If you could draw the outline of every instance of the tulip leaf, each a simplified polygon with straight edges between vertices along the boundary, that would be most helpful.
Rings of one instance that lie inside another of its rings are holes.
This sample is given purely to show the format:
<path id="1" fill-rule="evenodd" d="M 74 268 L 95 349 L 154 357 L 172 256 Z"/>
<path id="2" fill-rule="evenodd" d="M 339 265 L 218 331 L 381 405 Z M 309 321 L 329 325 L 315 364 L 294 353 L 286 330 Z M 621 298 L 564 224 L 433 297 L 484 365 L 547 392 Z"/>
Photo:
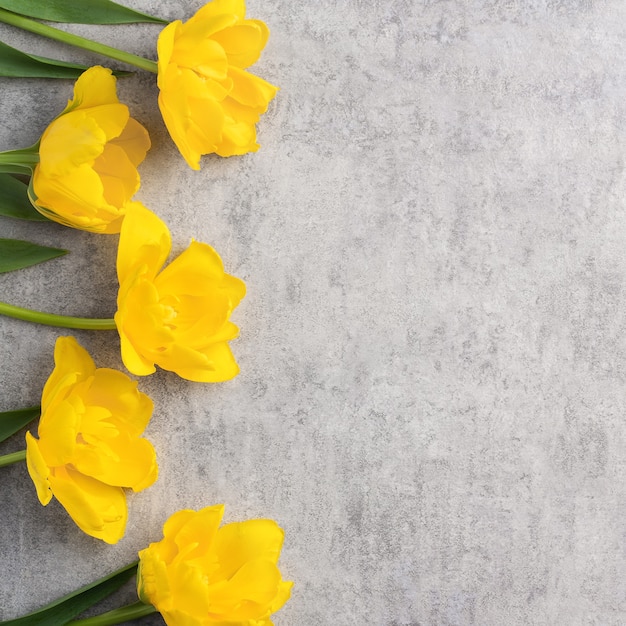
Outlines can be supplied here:
<path id="1" fill-rule="evenodd" d="M 0 621 L 0 626 L 59 626 L 65 624 L 81 613 L 117 590 L 135 574 L 137 569 L 137 561 L 99 580 L 57 600 L 37 611 L 16 619 Z"/>
<path id="2" fill-rule="evenodd" d="M 20 219 L 32 221 L 50 221 L 34 208 L 28 197 L 27 189 L 27 185 L 13 176 L 0 173 L 0 215 Z"/>
<path id="3" fill-rule="evenodd" d="M 57 22 L 91 24 L 117 24 L 147 22 L 163 24 L 168 22 L 155 16 L 142 13 L 108 0 L 0 0 L 0 7 L 21 15 L 43 20 Z"/>
<path id="4" fill-rule="evenodd" d="M 0 76 L 7 77 L 32 78 L 49 78 L 76 79 L 86 70 L 88 66 L 27 54 L 0 41 Z M 130 73 L 117 71 L 113 73 L 118 76 Z"/>
<path id="5" fill-rule="evenodd" d="M 67 254 L 67 250 L 60 249 L 41 246 L 27 241 L 8 239 L 0 239 L 0 273 L 3 273 L 20 269 L 27 267 Z"/>
<path id="6" fill-rule="evenodd" d="M 38 406 L 25 409 L 3 412 L 0 413 L 0 442 L 4 441 L 35 419 L 40 416 L 41 408 Z"/>

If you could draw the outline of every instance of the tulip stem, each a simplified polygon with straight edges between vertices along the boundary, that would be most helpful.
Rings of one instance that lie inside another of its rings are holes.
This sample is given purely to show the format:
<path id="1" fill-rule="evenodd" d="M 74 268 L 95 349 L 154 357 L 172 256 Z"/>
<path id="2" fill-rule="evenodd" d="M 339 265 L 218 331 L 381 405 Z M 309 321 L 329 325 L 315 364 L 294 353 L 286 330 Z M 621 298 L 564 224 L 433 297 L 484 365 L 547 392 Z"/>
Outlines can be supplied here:
<path id="1" fill-rule="evenodd" d="M 17 27 L 30 32 L 105 56 L 123 62 L 153 73 L 157 74 L 157 63 L 151 60 L 78 36 L 3 9 L 0 9 L 0 21 Z"/>
<path id="2" fill-rule="evenodd" d="M 39 162 L 38 145 L 35 149 L 31 148 L 12 150 L 0 152 L 0 164 L 12 166 L 25 166 L 31 169 Z"/>
<path id="3" fill-rule="evenodd" d="M 137 602 L 132 604 L 112 610 L 97 616 L 67 622 L 66 626 L 110 626 L 148 615 L 156 612 L 156 608 L 152 605 L 141 602 Z"/>
<path id="4" fill-rule="evenodd" d="M 110 318 L 99 319 L 95 318 L 84 318 L 53 314 L 41 312 L 15 306 L 4 302 L 0 302 L 0 314 L 22 320 L 50 326 L 75 329 L 98 330 L 113 330 L 117 329 L 114 319 Z"/>
<path id="5" fill-rule="evenodd" d="M 4 467 L 24 461 L 26 458 L 26 449 L 15 452 L 3 455 L 0 456 L 0 467 Z"/>

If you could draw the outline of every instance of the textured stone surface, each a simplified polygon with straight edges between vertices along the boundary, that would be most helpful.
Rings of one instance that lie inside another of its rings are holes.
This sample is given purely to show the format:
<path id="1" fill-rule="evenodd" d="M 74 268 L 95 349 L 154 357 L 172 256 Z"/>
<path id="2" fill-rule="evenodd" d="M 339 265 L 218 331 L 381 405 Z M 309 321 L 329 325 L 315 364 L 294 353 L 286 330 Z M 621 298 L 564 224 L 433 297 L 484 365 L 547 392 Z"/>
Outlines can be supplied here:
<path id="1" fill-rule="evenodd" d="M 141 169 L 143 185 L 137 197 L 169 223 L 177 252 L 193 237 L 216 246 L 229 271 L 247 280 L 249 292 L 233 318 L 243 331 L 233 346 L 243 372 L 232 382 L 212 386 L 187 383 L 163 371 L 140 382 L 159 407 L 148 432 L 159 453 L 161 473 L 156 486 L 131 498 L 127 536 L 114 548 L 82 535 L 56 503 L 42 509 L 21 465 L 2 470 L 0 616 L 14 617 L 130 561 L 138 550 L 160 537 L 161 523 L 175 510 L 225 502 L 228 521 L 271 516 L 287 530 L 281 565 L 285 577 L 297 581 L 291 602 L 275 617 L 276 625 L 611 625 L 626 624 L 624 523 L 626 194 L 624 162 L 626 115 L 626 4 L 621 0 L 397 0 L 292 2 L 249 0 L 248 15 L 267 21 L 273 33 L 255 72 L 282 88 L 259 127 L 262 151 L 239 159 L 203 158 L 201 173 L 190 171 L 179 157 L 160 122 L 153 77 L 142 74 L 119 82 L 119 95 L 151 132 L 154 147 Z M 114 311 L 116 238 L 2 220 L 2 235 L 69 247 L 71 256 L 0 278 L 1 300 L 71 314 L 109 316 Z M 51 366 L 56 330 L 0 318 L 2 411 L 36 403 Z M 71 94 L 67 82 L 1 80 L 0 150 L 32 144 Z M 157 26 L 75 27 L 71 29 L 152 57 Z M 97 58 L 3 27 L 0 39 L 31 52 L 95 63 Z M 77 333 L 100 366 L 121 367 L 115 334 Z M 128 5 L 173 19 L 190 16 L 201 1 L 128 0 Z M 2 445 L 3 453 L 23 447 L 19 437 Z M 134 598 L 129 586 L 108 607 Z"/>

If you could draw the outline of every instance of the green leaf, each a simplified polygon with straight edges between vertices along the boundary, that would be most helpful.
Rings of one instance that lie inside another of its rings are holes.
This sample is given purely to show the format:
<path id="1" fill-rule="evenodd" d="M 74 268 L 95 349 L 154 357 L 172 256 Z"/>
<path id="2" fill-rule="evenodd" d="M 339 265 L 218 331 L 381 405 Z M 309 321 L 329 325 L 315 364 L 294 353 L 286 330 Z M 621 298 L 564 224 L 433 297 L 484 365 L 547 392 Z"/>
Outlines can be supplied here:
<path id="1" fill-rule="evenodd" d="M 8 239 L 0 239 L 0 273 L 8 272 L 27 267 L 67 254 L 67 250 L 45 247 L 25 241 Z"/>
<path id="2" fill-rule="evenodd" d="M 16 619 L 1 621 L 0 626 L 60 626 L 65 624 L 81 613 L 117 590 L 135 574 L 137 567 L 137 561 L 110 575 L 80 589 L 48 605 L 37 611 Z"/>
<path id="3" fill-rule="evenodd" d="M 0 7 L 18 14 L 46 21 L 89 24 L 114 24 L 148 22 L 163 24 L 168 21 L 149 15 L 138 12 L 109 0 L 0 0 Z"/>
<path id="4" fill-rule="evenodd" d="M 0 173 L 0 215 L 20 219 L 35 221 L 50 221 L 34 208 L 28 197 L 27 189 L 27 185 L 13 176 Z"/>
<path id="5" fill-rule="evenodd" d="M 7 77 L 34 78 L 50 78 L 77 79 L 89 66 L 72 63 L 24 53 L 0 41 L 0 76 Z M 129 72 L 114 71 L 114 76 L 129 75 Z"/>
<path id="6" fill-rule="evenodd" d="M 0 413 L 0 442 L 4 441 L 35 419 L 40 416 L 41 408 L 38 406 L 25 409 L 3 412 Z"/>

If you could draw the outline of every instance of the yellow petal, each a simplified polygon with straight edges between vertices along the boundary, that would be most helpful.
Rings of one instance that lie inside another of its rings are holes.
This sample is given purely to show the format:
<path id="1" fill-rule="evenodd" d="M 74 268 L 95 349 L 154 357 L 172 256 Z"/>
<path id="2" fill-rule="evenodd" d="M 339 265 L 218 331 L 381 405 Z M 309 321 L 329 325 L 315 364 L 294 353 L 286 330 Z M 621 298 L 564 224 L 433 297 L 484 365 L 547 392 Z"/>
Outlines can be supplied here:
<path id="1" fill-rule="evenodd" d="M 190 69 L 207 79 L 220 80 L 226 77 L 228 70 L 228 62 L 224 50 L 220 44 L 208 38 L 204 29 L 195 29 L 185 28 L 184 36 L 179 38 L 176 42 L 172 56 L 173 61 L 177 67 Z"/>
<path id="2" fill-rule="evenodd" d="M 240 19 L 244 19 L 245 15 L 245 0 L 212 0 L 199 9 L 196 13 L 190 20 L 202 20 L 225 14 L 232 14 Z"/>
<path id="3" fill-rule="evenodd" d="M 148 277 L 154 277 L 166 260 L 171 248 L 171 237 L 168 229 L 164 222 L 139 202 L 130 202 L 126 208 L 126 215 L 122 227 L 118 246 L 117 265 L 118 280 L 121 285 L 129 274 L 139 266 L 146 265 L 148 269 Z"/>
<path id="4" fill-rule="evenodd" d="M 121 134 L 116 138 L 111 140 L 111 144 L 118 146 L 123 149 L 130 161 L 136 167 L 142 162 L 151 146 L 149 135 L 147 131 L 139 122 L 132 118 L 129 118 Z"/>
<path id="5" fill-rule="evenodd" d="M 191 90 L 195 90 L 198 78 L 190 76 L 189 72 L 183 72 L 174 83 L 161 90 L 158 100 L 159 107 L 165 124 L 172 139 L 187 162 L 192 169 L 199 169 L 199 160 L 201 155 L 212 152 L 216 143 L 220 141 L 224 115 L 219 103 L 212 94 L 221 90 L 220 85 L 208 80 L 201 88 L 206 95 L 202 97 L 194 97 L 187 94 Z"/>
<path id="6" fill-rule="evenodd" d="M 95 364 L 86 350 L 80 346 L 74 337 L 63 336 L 56 339 L 54 354 L 55 367 L 45 384 L 42 395 L 42 412 L 43 414 L 56 396 L 61 395 L 60 401 L 65 399 L 67 388 L 76 382 L 84 381 L 95 373 Z"/>
<path id="7" fill-rule="evenodd" d="M 182 378 L 196 382 L 204 382 L 209 383 L 222 382 L 233 379 L 240 371 L 228 344 L 224 343 L 215 345 L 200 352 L 179 344 L 174 344 L 155 360 L 156 364 L 164 370 L 175 372 Z"/>
<path id="8" fill-rule="evenodd" d="M 174 541 L 178 548 L 179 552 L 184 551 L 191 545 L 195 546 L 194 551 L 188 554 L 191 558 L 205 553 L 210 549 L 215 538 L 224 513 L 224 505 L 213 505 L 202 509 L 196 512 L 192 511 L 179 512 L 170 517 L 164 527 L 164 536 Z"/>
<path id="9" fill-rule="evenodd" d="M 180 609 L 182 614 L 199 620 L 207 617 L 210 609 L 209 587 L 207 586 L 205 576 L 202 568 L 194 566 L 192 562 L 187 561 L 170 566 L 169 582 L 172 595 L 175 599 L 175 608 Z"/>
<path id="10" fill-rule="evenodd" d="M 122 341 L 122 357 L 127 368 L 134 373 L 141 375 L 145 373 L 151 373 L 149 369 L 153 366 L 160 354 L 170 346 L 173 340 L 172 330 L 166 325 L 168 310 L 159 301 L 159 295 L 153 283 L 145 278 L 145 266 L 138 269 L 136 275 L 131 274 L 121 286 L 118 295 L 118 310 L 115 316 L 116 325 Z"/>
<path id="11" fill-rule="evenodd" d="M 72 170 L 67 176 L 47 178 L 39 174 L 40 170 L 36 169 L 32 182 L 37 196 L 36 203 L 38 210 L 51 219 L 65 225 L 95 232 L 119 232 L 123 215 L 123 207 L 116 207 L 106 202 L 102 181 L 91 165 L 84 164 Z"/>
<path id="12" fill-rule="evenodd" d="M 46 130 L 42 136 L 39 152 L 40 158 L 38 168 L 41 176 L 48 177 L 66 175 L 75 168 L 85 163 L 90 164 L 102 151 L 106 142 L 106 134 L 91 117 L 84 112 L 78 112 L 62 116 L 53 122 Z M 40 189 L 35 185 L 36 195 L 41 195 Z"/>
<path id="13" fill-rule="evenodd" d="M 163 81 L 165 76 L 166 70 L 169 66 L 174 48 L 174 44 L 179 34 L 179 30 L 182 26 L 182 22 L 178 20 L 167 25 L 160 33 L 158 37 L 157 44 L 158 63 L 157 84 L 160 90 L 163 88 Z"/>
<path id="14" fill-rule="evenodd" d="M 189 247 L 164 268 L 155 281 L 158 286 L 160 293 L 185 293 L 199 295 L 203 294 L 214 286 L 218 285 L 224 275 L 224 269 L 222 261 L 217 252 L 210 246 L 193 240 Z"/>
<path id="15" fill-rule="evenodd" d="M 52 493 L 49 481 L 49 477 L 50 471 L 39 449 L 37 440 L 28 432 L 26 434 L 26 459 L 28 472 L 36 488 L 39 501 L 45 506 L 49 503 L 52 497 Z"/>
<path id="16" fill-rule="evenodd" d="M 56 468 L 54 473 L 49 478 L 53 493 L 77 525 L 87 534 L 111 544 L 117 543 L 124 533 L 127 519 L 127 511 L 126 498 L 122 489 L 118 487 L 112 487 L 69 468 Z"/>
<path id="17" fill-rule="evenodd" d="M 72 109 L 84 109 L 105 104 L 118 103 L 116 91 L 116 79 L 112 74 L 110 69 L 99 66 L 94 66 L 85 71 L 77 80 L 74 87 L 74 97 L 68 104 L 66 111 Z"/>
<path id="18" fill-rule="evenodd" d="M 139 188 L 140 179 L 136 169 L 124 151 L 119 146 L 112 144 L 107 144 L 102 153 L 95 161 L 93 165 L 94 170 L 102 182 L 104 199 L 109 204 L 115 207 L 119 207 L 121 213 L 125 213 L 124 208 Z"/>
<path id="19" fill-rule="evenodd" d="M 225 617 L 233 621 L 240 621 L 269 616 L 271 607 L 276 596 L 281 580 L 280 572 L 275 564 L 261 559 L 245 562 L 230 579 L 209 588 L 210 592 L 210 601 L 209 614 L 216 617 Z"/>
<path id="20" fill-rule="evenodd" d="M 75 408 L 75 403 L 68 399 L 59 404 L 49 408 L 42 414 L 38 430 L 40 438 L 39 447 L 43 456 L 50 467 L 62 465 L 71 461 L 76 447 L 76 439 L 79 431 L 80 417 Z"/>
<path id="21" fill-rule="evenodd" d="M 108 485 L 131 488 L 137 492 L 149 487 L 156 481 L 158 474 L 155 451 L 151 443 L 144 439 L 132 437 L 123 432 L 113 439 L 93 445 L 84 445 L 78 446 L 73 459 L 73 464 L 78 471 L 94 478 Z"/>
<path id="22" fill-rule="evenodd" d="M 238 102 L 249 107 L 254 107 L 258 114 L 266 111 L 268 104 L 275 96 L 278 91 L 277 87 L 266 81 L 250 73 L 236 67 L 231 66 L 229 69 L 229 76 L 233 82 L 233 87 L 229 94 L 229 96 Z"/>
<path id="23" fill-rule="evenodd" d="M 256 152 L 260 147 L 256 140 L 256 127 L 241 121 L 237 122 L 228 118 L 224 125 L 222 140 L 215 150 L 218 155 L 225 157 L 245 154 L 251 152 Z"/>
<path id="24" fill-rule="evenodd" d="M 256 62 L 269 37 L 269 30 L 263 22 L 255 20 L 246 20 L 229 28 L 217 32 L 212 35 L 212 39 L 220 44 L 223 48 L 227 56 L 229 64 L 241 68 L 245 68 Z"/>
<path id="25" fill-rule="evenodd" d="M 154 373 L 156 369 L 153 362 L 141 355 L 123 329 L 123 325 L 120 321 L 120 315 L 116 312 L 115 319 L 116 323 L 120 335 L 121 351 L 122 360 L 126 368 L 132 373 L 139 376 L 145 376 Z"/>
<path id="26" fill-rule="evenodd" d="M 273 520 L 265 519 L 255 519 L 223 525 L 219 530 L 215 542 L 215 550 L 219 559 L 222 573 L 225 578 L 231 578 L 243 565 L 249 561 L 260 559 L 276 564 L 278 560 L 284 537 L 284 532 Z"/>
<path id="27" fill-rule="evenodd" d="M 131 435 L 138 436 L 144 431 L 152 415 L 154 407 L 152 400 L 145 394 L 138 390 L 137 383 L 121 372 L 106 368 L 97 368 L 88 390 L 84 397 L 86 405 L 105 407 L 111 414 L 110 421 Z"/>
<path id="28" fill-rule="evenodd" d="M 290 581 L 281 581 L 278 587 L 276 595 L 270 606 L 270 612 L 273 613 L 277 611 L 289 600 L 291 595 L 291 591 L 294 583 Z"/>
<path id="29" fill-rule="evenodd" d="M 147 604 L 152 604 L 159 610 L 166 610 L 170 608 L 172 603 L 172 598 L 169 583 L 169 579 L 166 564 L 159 555 L 158 551 L 152 547 L 158 544 L 151 544 L 149 547 L 139 552 L 139 562 L 137 574 L 137 592 L 141 601 Z"/>

